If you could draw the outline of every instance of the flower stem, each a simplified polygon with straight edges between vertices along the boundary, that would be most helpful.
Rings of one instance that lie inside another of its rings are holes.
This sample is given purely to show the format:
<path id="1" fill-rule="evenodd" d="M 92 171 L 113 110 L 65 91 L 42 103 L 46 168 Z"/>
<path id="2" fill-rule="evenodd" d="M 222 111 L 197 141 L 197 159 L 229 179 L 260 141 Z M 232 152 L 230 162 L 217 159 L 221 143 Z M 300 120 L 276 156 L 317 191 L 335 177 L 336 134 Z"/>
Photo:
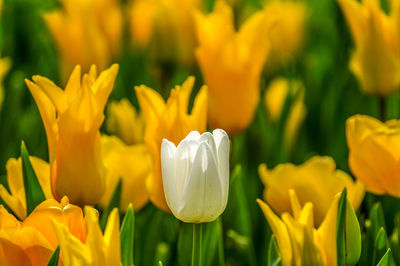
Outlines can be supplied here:
<path id="1" fill-rule="evenodd" d="M 200 266 L 202 265 L 201 258 L 202 238 L 202 224 L 200 223 L 194 223 L 193 226 L 193 237 L 192 256 L 192 266 Z"/>

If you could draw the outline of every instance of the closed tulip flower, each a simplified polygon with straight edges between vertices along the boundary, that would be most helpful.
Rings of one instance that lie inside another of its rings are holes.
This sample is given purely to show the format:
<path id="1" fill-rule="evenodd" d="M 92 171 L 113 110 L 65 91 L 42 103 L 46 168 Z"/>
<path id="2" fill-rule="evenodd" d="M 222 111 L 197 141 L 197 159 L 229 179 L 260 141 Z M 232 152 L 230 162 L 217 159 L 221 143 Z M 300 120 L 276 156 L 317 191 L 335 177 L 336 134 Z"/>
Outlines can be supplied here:
<path id="1" fill-rule="evenodd" d="M 352 172 L 356 178 L 365 184 L 367 190 L 377 194 L 385 194 L 400 197 L 400 167 L 399 163 L 400 151 L 400 120 L 391 120 L 384 123 L 372 117 L 361 115 L 356 115 L 347 119 L 346 126 L 347 143 L 349 148 L 349 165 Z"/>
<path id="2" fill-rule="evenodd" d="M 388 15 L 380 6 L 380 1 L 373 0 L 373 1 L 339 0 L 338 1 L 348 23 L 355 45 L 355 49 L 350 64 L 350 68 L 361 84 L 363 90 L 368 93 L 383 95 L 389 94 L 397 89 L 400 83 L 400 61 L 399 44 L 400 32 L 398 23 L 400 14 L 399 9 L 400 1 L 388 1 L 390 4 L 390 12 Z"/>
<path id="3" fill-rule="evenodd" d="M 67 195 L 72 203 L 81 205 L 98 203 L 104 193 L 106 173 L 102 158 L 100 135 L 99 129 L 104 119 L 104 108 L 113 87 L 118 70 L 118 65 L 114 65 L 97 75 L 96 67 L 92 66 L 90 72 L 81 78 L 81 68 L 76 66 L 64 90 L 57 86 L 51 81 L 44 77 L 38 76 L 33 76 L 33 81 L 26 80 L 29 89 L 38 107 L 46 130 L 49 154 L 49 161 L 51 170 L 51 186 L 54 197 L 58 200 Z"/>
<path id="4" fill-rule="evenodd" d="M 163 140 L 161 150 L 161 159 L 164 190 L 167 203 L 173 214 L 180 220 L 187 223 L 195 223 L 210 222 L 216 219 L 224 210 L 227 203 L 229 179 L 229 139 L 227 134 L 222 129 L 215 129 L 212 134 L 208 132 L 201 135 L 196 131 L 192 131 L 177 147 L 171 142 L 165 139 Z"/>
<path id="5" fill-rule="evenodd" d="M 238 133 L 247 128 L 252 121 L 255 109 L 259 101 L 259 85 L 260 77 L 268 52 L 267 28 L 269 28 L 268 17 L 262 10 L 254 14 L 241 25 L 239 32 L 235 32 L 233 13 L 232 8 L 223 0 L 216 2 L 213 13 L 207 15 L 197 12 L 195 18 L 196 26 L 199 43 L 195 53 L 206 82 L 209 88 L 209 95 L 208 116 L 210 125 L 214 128 L 222 128 L 230 134 Z"/>

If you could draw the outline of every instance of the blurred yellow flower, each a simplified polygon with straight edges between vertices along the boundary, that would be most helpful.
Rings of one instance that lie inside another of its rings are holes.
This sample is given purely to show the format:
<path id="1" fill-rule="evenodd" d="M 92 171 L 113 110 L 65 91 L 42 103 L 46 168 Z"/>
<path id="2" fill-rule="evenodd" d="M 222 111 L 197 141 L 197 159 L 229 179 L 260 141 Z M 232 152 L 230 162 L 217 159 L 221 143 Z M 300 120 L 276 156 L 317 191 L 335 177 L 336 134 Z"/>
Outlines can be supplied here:
<path id="1" fill-rule="evenodd" d="M 145 142 L 144 141 L 144 131 L 145 127 L 144 120 L 143 116 L 135 110 L 135 109 L 127 99 L 123 99 L 118 102 L 114 101 L 110 102 L 107 107 L 106 126 L 108 132 L 117 136 L 127 144 L 131 145 Z"/>
<path id="2" fill-rule="evenodd" d="M 81 82 L 81 70 L 79 66 L 75 67 L 64 90 L 58 87 L 51 81 L 44 77 L 38 76 L 33 76 L 33 82 L 25 80 L 38 107 L 46 130 L 51 171 L 51 184 L 54 197 L 59 200 L 65 195 L 69 197 L 70 201 L 75 204 L 81 205 L 98 203 L 105 191 L 105 170 L 102 159 L 100 135 L 99 129 L 104 119 L 103 111 L 107 100 L 111 92 L 118 70 L 118 65 L 114 65 L 97 75 L 96 67 L 92 66 L 89 73 L 84 75 Z"/>
<path id="3" fill-rule="evenodd" d="M 297 134 L 299 128 L 305 117 L 306 113 L 306 107 L 304 103 L 304 88 L 303 84 L 299 81 L 295 80 L 290 80 L 280 77 L 278 77 L 272 81 L 264 95 L 264 103 L 269 115 L 270 120 L 274 122 L 279 121 L 285 102 L 287 96 L 290 95 L 294 98 L 286 121 L 284 136 L 285 142 L 288 148 L 292 147 L 292 144 Z"/>
<path id="4" fill-rule="evenodd" d="M 193 16 L 194 10 L 203 9 L 203 0 L 132 0 L 130 8 L 130 28 L 133 41 L 141 46 L 149 46 L 151 52 L 157 58 L 163 60 L 167 60 L 177 61 L 182 64 L 186 65 L 190 65 L 194 63 L 194 56 L 193 51 L 195 47 L 195 38 Z"/>
<path id="5" fill-rule="evenodd" d="M 4 97 L 4 89 L 3 84 L 4 78 L 8 71 L 11 65 L 11 60 L 8 58 L 0 58 L 0 110 L 2 105 Z"/>
<path id="6" fill-rule="evenodd" d="M 0 196 L 8 206 L 20 220 L 25 219 L 27 214 L 25 191 L 23 181 L 22 166 L 22 162 L 21 158 L 16 159 L 11 157 L 6 163 L 7 179 L 8 184 L 10 192 L 0 183 Z M 51 190 L 50 179 L 50 168 L 48 163 L 34 156 L 30 156 L 30 160 L 46 199 L 52 199 L 53 197 Z"/>
<path id="7" fill-rule="evenodd" d="M 69 231 L 66 225 L 53 220 L 53 226 L 55 230 L 60 247 L 60 251 L 62 255 L 63 262 L 65 266 L 80 265 L 97 266 L 102 265 L 117 266 L 121 265 L 119 221 L 119 214 L 117 209 L 114 209 L 110 214 L 105 231 L 103 235 L 99 225 L 98 216 L 98 212 L 91 207 L 85 206 L 85 215 L 87 231 L 86 241 L 83 243 L 71 233 Z"/>
<path id="8" fill-rule="evenodd" d="M 261 200 L 257 200 L 267 220 L 276 239 L 282 261 L 282 265 L 286 266 L 293 265 L 316 265 L 320 265 L 333 266 L 337 264 L 336 226 L 338 203 L 341 193 L 335 196 L 328 208 L 326 216 L 318 229 L 314 229 L 313 204 L 309 201 L 301 207 L 294 190 L 288 191 L 293 215 L 286 212 L 282 214 L 280 218 L 276 215 L 268 205 Z M 361 252 L 361 235 L 358 221 L 351 204 L 347 200 L 346 211 L 346 228 L 352 229 L 347 231 L 346 240 L 347 244 L 351 247 L 350 252 L 346 255 L 347 265 L 353 265 L 357 262 Z"/>
<path id="9" fill-rule="evenodd" d="M 301 204 L 304 205 L 307 201 L 313 204 L 315 224 L 320 225 L 326 215 L 326 212 L 331 204 L 336 194 L 342 191 L 345 186 L 348 192 L 348 199 L 352 204 L 354 209 L 358 209 L 364 196 L 364 186 L 358 182 L 354 182 L 350 176 L 343 171 L 337 169 L 334 160 L 329 157 L 324 157 L 314 156 L 303 164 L 298 166 L 288 163 L 279 165 L 270 171 L 265 164 L 260 165 L 258 170 L 262 181 L 265 185 L 264 196 L 265 201 L 279 214 L 291 211 L 290 197 L 288 191 L 291 189 L 295 191 Z"/>
<path id="10" fill-rule="evenodd" d="M 341 8 L 348 23 L 355 45 L 355 49 L 350 64 L 350 68 L 361 84 L 363 90 L 368 93 L 383 95 L 389 94 L 397 89 L 400 83 L 400 30 L 398 22 L 400 18 L 400 14 L 399 9 L 400 1 L 389 1 L 391 10 L 388 16 L 380 6 L 380 1 L 376 0 L 364 0 L 360 2 L 353 0 L 338 0 Z"/>
<path id="11" fill-rule="evenodd" d="M 305 38 L 306 6 L 305 2 L 301 1 L 271 0 L 266 3 L 264 10 L 272 23 L 268 34 L 271 44 L 271 50 L 268 59 L 269 65 L 284 64 L 295 56 L 301 50 Z"/>
<path id="12" fill-rule="evenodd" d="M 56 237 L 56 233 L 52 226 L 52 220 L 57 221 L 65 226 L 66 230 L 79 239 L 84 242 L 86 238 L 86 229 L 85 220 L 81 209 L 77 206 L 70 204 L 68 198 L 64 197 L 60 203 L 52 199 L 45 201 L 38 205 L 30 215 L 22 222 L 19 221 L 5 210 L 3 206 L 0 206 L 0 261 L 6 265 L 46 265 L 50 257 L 54 250 L 58 245 L 58 241 Z"/>
<path id="13" fill-rule="evenodd" d="M 349 165 L 352 172 L 356 178 L 365 184 L 367 190 L 377 194 L 388 194 L 396 197 L 400 197 L 400 180 L 399 176 L 400 170 L 400 166 L 398 162 L 400 155 L 400 120 L 391 120 L 384 123 L 372 117 L 361 115 L 356 115 L 349 118 L 346 123 L 346 130 L 347 142 L 349 149 Z"/>
<path id="14" fill-rule="evenodd" d="M 162 139 L 165 138 L 177 145 L 186 137 L 188 133 L 194 130 L 201 132 L 206 131 L 207 115 L 207 87 L 203 86 L 200 90 L 195 99 L 191 114 L 188 114 L 188 109 L 189 99 L 194 83 L 194 77 L 189 77 L 181 86 L 177 86 L 171 90 L 169 99 L 165 102 L 163 98 L 155 91 L 143 85 L 135 88 L 139 103 L 146 122 L 145 137 L 145 141 L 152 155 L 153 163 L 153 172 L 147 180 L 147 186 L 150 196 L 151 201 L 159 208 L 166 211 L 169 211 L 164 194 L 161 173 L 161 165 L 160 152 Z"/>
<path id="15" fill-rule="evenodd" d="M 125 211 L 128 207 L 131 202 L 135 210 L 139 210 L 141 208 L 148 202 L 149 196 L 146 187 L 146 180 L 153 170 L 152 165 L 152 158 L 147 146 L 144 143 L 135 145 L 126 145 L 121 140 L 114 136 L 108 136 L 102 135 L 102 147 L 104 164 L 107 170 L 106 186 L 106 190 L 100 203 L 103 207 L 107 206 L 117 185 L 119 179 L 122 178 L 122 188 L 120 209 Z"/>
<path id="16" fill-rule="evenodd" d="M 229 134 L 237 133 L 248 127 L 252 120 L 255 109 L 259 101 L 259 87 L 260 75 L 269 50 L 266 34 L 268 26 L 266 13 L 262 11 L 255 13 L 240 27 L 239 31 L 235 32 L 232 8 L 222 0 L 215 3 L 214 11 L 207 15 L 195 12 L 195 20 L 199 45 L 195 52 L 198 61 L 209 89 L 208 117 L 210 125 L 214 128 L 224 129 Z"/>
<path id="17" fill-rule="evenodd" d="M 104 70 L 119 53 L 121 42 L 123 18 L 122 17 L 122 11 L 118 0 L 61 0 L 63 9 L 53 11 L 44 15 L 44 19 L 55 41 L 61 56 L 61 72 L 63 80 L 67 79 L 68 75 L 76 65 L 81 65 L 84 72 L 87 72 L 92 64 L 96 64 L 100 71 Z"/>

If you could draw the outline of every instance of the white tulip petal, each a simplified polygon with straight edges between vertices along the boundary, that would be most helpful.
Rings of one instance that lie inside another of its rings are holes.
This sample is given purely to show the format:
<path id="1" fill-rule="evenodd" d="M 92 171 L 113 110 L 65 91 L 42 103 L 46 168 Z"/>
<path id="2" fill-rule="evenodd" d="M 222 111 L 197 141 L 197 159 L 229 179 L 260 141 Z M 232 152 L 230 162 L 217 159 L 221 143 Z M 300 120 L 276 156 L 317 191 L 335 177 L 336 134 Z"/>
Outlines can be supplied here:
<path id="1" fill-rule="evenodd" d="M 176 189 L 178 193 L 178 197 L 181 198 L 182 193 L 186 183 L 191 171 L 193 162 L 195 158 L 196 153 L 199 146 L 199 144 L 197 141 L 185 138 L 178 146 L 176 150 L 175 157 L 175 166 L 176 176 L 175 180 L 176 184 Z"/>
<path id="2" fill-rule="evenodd" d="M 218 161 L 217 154 L 216 146 L 213 135 L 209 132 L 205 132 L 200 136 L 199 141 L 200 143 L 203 142 L 207 143 L 209 146 L 211 150 L 216 163 L 216 165 L 218 165 Z"/>
<path id="3" fill-rule="evenodd" d="M 181 205 L 178 211 L 178 218 L 185 222 L 192 222 L 196 223 L 203 222 L 210 222 L 216 219 L 221 214 L 224 209 L 223 204 L 225 200 L 223 197 L 222 187 L 215 161 L 212 156 L 212 152 L 209 146 L 204 142 L 200 144 L 195 157 L 191 173 L 183 192 L 182 197 Z"/>
<path id="4" fill-rule="evenodd" d="M 198 131 L 191 131 L 185 138 L 184 140 L 191 140 L 198 141 L 201 135 L 200 134 Z"/>
<path id="5" fill-rule="evenodd" d="M 214 129 L 213 134 L 216 146 L 217 151 L 218 163 L 218 168 L 221 180 L 221 182 L 223 185 L 225 195 L 224 195 L 227 200 L 227 196 L 229 189 L 229 153 L 230 147 L 229 138 L 227 134 L 224 130 L 220 129 Z"/>
<path id="6" fill-rule="evenodd" d="M 164 192 L 166 199 L 168 205 L 171 210 L 175 210 L 178 208 L 180 199 L 179 200 L 176 185 L 175 157 L 176 149 L 177 149 L 173 143 L 165 139 L 163 139 L 161 146 L 161 164 L 162 176 Z"/>

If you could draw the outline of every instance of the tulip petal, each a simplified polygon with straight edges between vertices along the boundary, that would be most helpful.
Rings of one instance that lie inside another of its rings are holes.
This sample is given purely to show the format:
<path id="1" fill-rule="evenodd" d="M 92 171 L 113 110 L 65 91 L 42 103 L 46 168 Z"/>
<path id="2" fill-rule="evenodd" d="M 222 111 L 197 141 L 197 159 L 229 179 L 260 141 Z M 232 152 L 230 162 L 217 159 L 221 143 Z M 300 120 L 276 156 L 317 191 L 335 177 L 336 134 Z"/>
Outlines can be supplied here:
<path id="1" fill-rule="evenodd" d="M 178 192 L 176 182 L 176 167 L 175 160 L 176 146 L 171 142 L 164 138 L 161 145 L 161 160 L 162 176 L 164 192 L 166 197 L 167 204 L 171 210 L 175 210 L 178 208 L 179 200 Z"/>
<path id="2" fill-rule="evenodd" d="M 224 195 L 228 195 L 229 185 L 229 153 L 230 147 L 229 138 L 227 134 L 224 130 L 220 129 L 215 129 L 213 132 L 214 140 L 216 145 L 217 153 L 217 162 L 219 173 L 223 187 Z"/>
<path id="3" fill-rule="evenodd" d="M 189 178 L 184 188 L 181 202 L 183 203 L 178 210 L 178 218 L 185 222 L 199 223 L 200 222 L 210 222 L 216 219 L 222 212 L 225 208 L 227 206 L 220 203 L 225 202 L 223 198 L 222 187 L 218 173 L 217 167 L 210 148 L 204 141 L 198 148 L 190 174 Z"/>

